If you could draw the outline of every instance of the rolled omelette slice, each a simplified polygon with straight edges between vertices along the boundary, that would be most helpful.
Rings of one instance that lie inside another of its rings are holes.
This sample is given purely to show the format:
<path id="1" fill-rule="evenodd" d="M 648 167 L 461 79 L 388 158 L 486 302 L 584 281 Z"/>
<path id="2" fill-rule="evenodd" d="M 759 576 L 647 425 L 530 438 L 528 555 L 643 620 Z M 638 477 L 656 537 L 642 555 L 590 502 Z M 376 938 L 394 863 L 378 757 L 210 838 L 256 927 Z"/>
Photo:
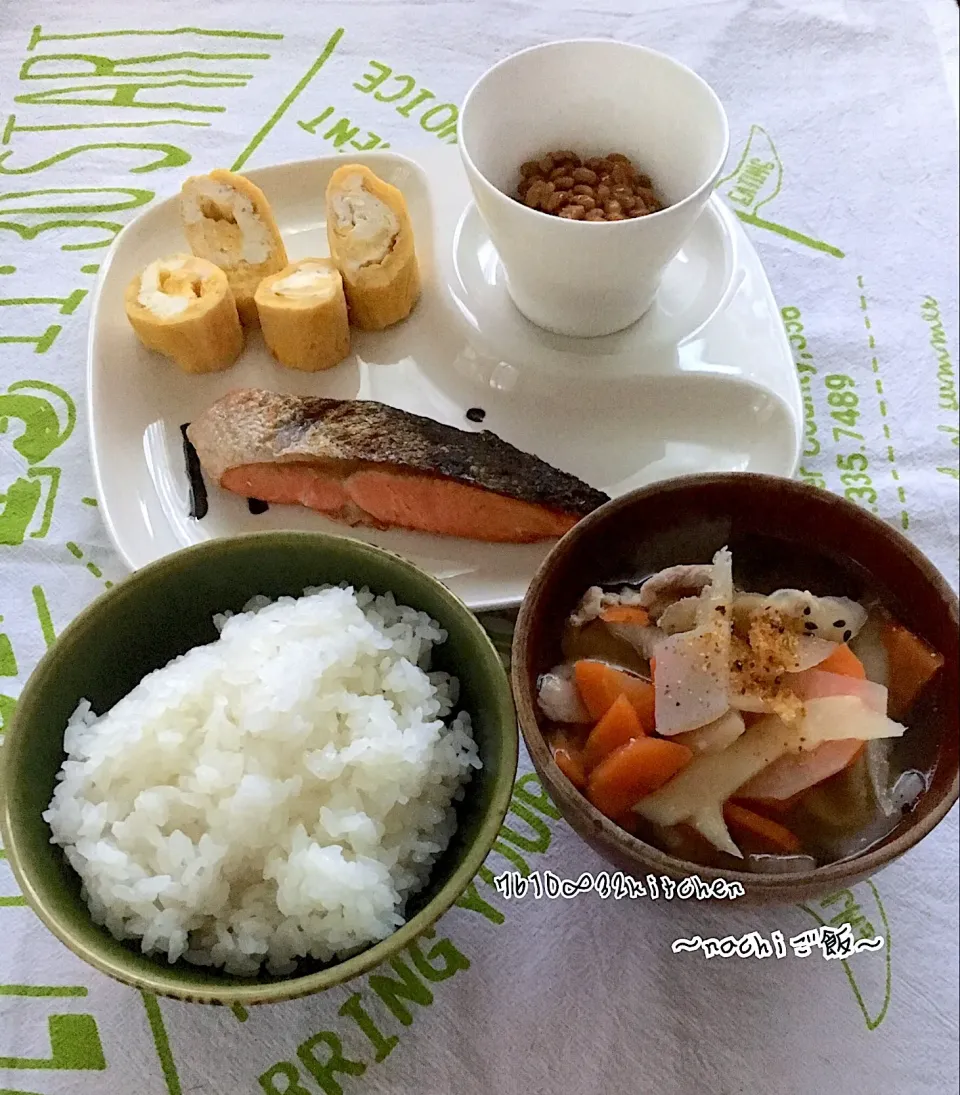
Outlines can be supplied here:
<path id="1" fill-rule="evenodd" d="M 172 359 L 184 372 L 196 374 L 224 370 L 234 363 L 243 349 L 244 337 L 233 295 L 226 275 L 222 269 L 210 261 L 189 254 L 177 254 L 150 264 L 128 284 L 125 294 L 125 309 L 129 322 L 143 345 Z"/>
<path id="2" fill-rule="evenodd" d="M 279 272 L 262 279 L 254 295 L 264 339 L 273 356 L 284 366 L 305 371 L 319 371 L 333 367 L 346 357 L 350 349 L 350 335 L 347 305 L 340 273 L 330 258 L 307 258 L 291 264 Z"/>
<path id="3" fill-rule="evenodd" d="M 412 228 L 404 197 L 398 189 L 384 182 L 365 166 L 349 164 L 339 168 L 333 173 L 326 190 L 327 233 L 330 252 L 342 275 L 351 323 L 362 329 L 380 330 L 407 318 L 420 294 L 420 279 Z"/>
<path id="4" fill-rule="evenodd" d="M 195 255 L 214 263 L 226 272 L 241 320 L 245 326 L 256 327 L 259 322 L 254 299 L 256 289 L 262 279 L 283 269 L 288 263 L 285 247 L 268 202 L 262 191 L 243 176 L 219 169 L 206 175 L 187 178 L 181 189 L 180 212 L 188 244 Z"/>

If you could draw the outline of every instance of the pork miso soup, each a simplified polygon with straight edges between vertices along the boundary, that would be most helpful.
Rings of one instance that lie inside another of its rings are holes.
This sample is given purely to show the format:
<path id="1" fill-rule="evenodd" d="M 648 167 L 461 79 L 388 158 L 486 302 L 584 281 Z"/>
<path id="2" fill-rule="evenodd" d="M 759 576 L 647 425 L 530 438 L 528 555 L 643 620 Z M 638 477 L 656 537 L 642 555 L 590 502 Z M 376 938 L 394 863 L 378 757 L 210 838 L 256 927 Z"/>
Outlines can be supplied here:
<path id="1" fill-rule="evenodd" d="M 564 775 L 605 815 L 638 837 L 676 856 L 708 866 L 762 872 L 803 871 L 860 853 L 889 835 L 925 791 L 936 762 L 936 744 L 923 728 L 936 704 L 936 678 L 944 659 L 894 617 L 878 596 L 833 567 L 812 577 L 815 593 L 780 583 L 788 570 L 781 555 L 734 547 L 718 551 L 709 563 L 671 565 L 642 580 L 589 587 L 564 623 L 561 662 L 539 678 L 538 702 L 553 756 Z"/>

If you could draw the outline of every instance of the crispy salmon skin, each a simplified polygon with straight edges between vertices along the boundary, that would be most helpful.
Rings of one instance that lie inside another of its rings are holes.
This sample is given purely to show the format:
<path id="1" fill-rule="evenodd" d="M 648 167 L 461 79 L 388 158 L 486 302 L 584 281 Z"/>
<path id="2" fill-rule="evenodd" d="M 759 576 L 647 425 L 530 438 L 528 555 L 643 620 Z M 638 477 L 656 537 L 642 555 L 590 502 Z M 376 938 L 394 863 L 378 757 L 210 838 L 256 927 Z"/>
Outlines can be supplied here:
<path id="1" fill-rule="evenodd" d="M 493 542 L 530 542 L 562 536 L 577 520 L 609 499 L 604 493 L 489 433 L 465 431 L 376 402 L 292 396 L 258 389 L 240 389 L 227 394 L 191 423 L 187 431 L 205 473 L 226 490 L 272 503 L 305 505 L 341 522 L 385 528 L 403 528 Z"/>

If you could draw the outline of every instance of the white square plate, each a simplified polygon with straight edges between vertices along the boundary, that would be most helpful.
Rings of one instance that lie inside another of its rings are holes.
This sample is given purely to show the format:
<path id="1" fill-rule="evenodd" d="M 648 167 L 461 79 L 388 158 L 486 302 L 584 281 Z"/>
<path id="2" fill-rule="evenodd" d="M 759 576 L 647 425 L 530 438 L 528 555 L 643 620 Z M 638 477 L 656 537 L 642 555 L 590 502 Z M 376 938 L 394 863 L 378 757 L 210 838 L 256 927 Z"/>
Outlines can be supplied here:
<path id="1" fill-rule="evenodd" d="M 552 542 L 530 545 L 489 544 L 411 532 L 349 528 L 304 508 L 275 505 L 263 514 L 251 514 L 245 500 L 208 483 L 209 511 L 201 521 L 189 517 L 190 500 L 179 428 L 232 388 L 251 386 L 344 399 L 374 399 L 468 430 L 486 429 L 614 496 L 656 480 L 694 472 L 744 470 L 791 476 L 797 467 L 802 431 L 802 404 L 793 362 L 776 305 L 759 261 L 734 216 L 714 197 L 687 244 L 667 270 L 656 306 L 629 331 L 598 340 L 567 339 L 542 332 L 522 318 L 509 301 L 499 263 L 473 205 L 455 148 L 419 151 L 410 159 L 388 153 L 361 154 L 355 158 L 403 191 L 411 214 L 423 278 L 423 296 L 409 319 L 382 333 L 354 332 L 351 357 L 330 372 L 302 373 L 277 366 L 255 332 L 237 364 L 223 373 L 192 377 L 140 346 L 124 315 L 123 294 L 128 281 L 153 259 L 186 249 L 175 198 L 148 209 L 119 234 L 104 262 L 94 301 L 88 352 L 88 393 L 91 448 L 101 508 L 110 536 L 131 569 L 205 539 L 273 528 L 318 529 L 372 542 L 407 557 L 445 582 L 475 610 L 517 604 Z M 329 176 L 345 160 L 336 156 L 249 171 L 269 198 L 291 260 L 327 254 L 323 196 Z M 465 418 L 469 407 L 486 411 L 482 426 Z"/>

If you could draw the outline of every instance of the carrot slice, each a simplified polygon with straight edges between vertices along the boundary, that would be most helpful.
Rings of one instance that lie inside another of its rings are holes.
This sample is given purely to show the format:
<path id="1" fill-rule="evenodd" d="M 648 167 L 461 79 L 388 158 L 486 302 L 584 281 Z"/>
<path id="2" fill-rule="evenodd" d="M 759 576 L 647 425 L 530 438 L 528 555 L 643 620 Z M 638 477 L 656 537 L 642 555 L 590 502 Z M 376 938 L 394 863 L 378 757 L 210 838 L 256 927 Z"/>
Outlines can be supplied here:
<path id="1" fill-rule="evenodd" d="M 625 695 L 621 694 L 593 729 L 587 739 L 582 755 L 584 770 L 588 773 L 605 757 L 621 746 L 634 739 L 644 735 L 644 729 L 633 706 Z"/>
<path id="2" fill-rule="evenodd" d="M 889 621 L 883 629 L 881 637 L 888 658 L 888 707 L 892 718 L 899 718 L 907 713 L 922 690 L 944 663 L 943 657 L 917 636 L 900 624 Z"/>
<path id="3" fill-rule="evenodd" d="M 762 816 L 729 800 L 724 806 L 723 815 L 735 839 L 748 851 L 766 852 L 778 854 L 796 854 L 802 851 L 802 843 L 789 829 L 777 822 Z"/>
<path id="4" fill-rule="evenodd" d="M 791 798 L 781 800 L 769 798 L 759 798 L 748 796 L 737 796 L 731 802 L 773 820 L 790 812 L 799 802 L 805 792 L 801 792 Z"/>
<path id="5" fill-rule="evenodd" d="M 624 695 L 633 706 L 642 725 L 648 733 L 654 728 L 654 689 L 652 684 L 632 674 L 600 661 L 585 659 L 575 663 L 574 670 L 575 680 L 583 702 L 591 716 L 596 720 L 601 720 L 620 695 Z"/>
<path id="6" fill-rule="evenodd" d="M 574 667 L 574 677 L 581 697 L 591 716 L 598 721 L 603 716 L 616 698 L 616 694 L 610 695 L 608 670 L 609 668 L 605 663 L 593 660 L 578 660 Z"/>
<path id="7" fill-rule="evenodd" d="M 577 790 L 581 791 L 585 789 L 587 780 L 585 772 L 579 758 L 565 748 L 558 748 L 554 753 L 554 758 L 561 771 Z"/>
<path id="8" fill-rule="evenodd" d="M 561 771 L 566 777 L 578 790 L 583 791 L 587 783 L 586 772 L 584 768 L 581 751 L 563 735 L 558 735 L 551 747 L 554 760 Z"/>
<path id="9" fill-rule="evenodd" d="M 652 683 L 624 673 L 621 685 L 623 693 L 633 707 L 645 733 L 653 733 L 655 726 L 655 691 Z"/>
<path id="10" fill-rule="evenodd" d="M 587 796 L 596 808 L 614 820 L 629 810 L 642 798 L 664 784 L 692 758 L 692 751 L 685 746 L 662 739 L 643 736 L 630 741 L 605 757 L 589 775 L 587 787 Z"/>
<path id="11" fill-rule="evenodd" d="M 650 622 L 649 614 L 645 608 L 633 605 L 611 605 L 602 609 L 600 613 L 600 619 L 607 623 L 613 623 L 632 624 L 638 626 L 648 626 Z"/>
<path id="12" fill-rule="evenodd" d="M 866 672 L 862 662 L 846 644 L 841 644 L 822 662 L 815 667 L 817 670 L 858 679 L 866 679 Z"/>
<path id="13" fill-rule="evenodd" d="M 822 743 L 818 750 L 830 745 L 830 751 L 836 751 L 838 761 L 843 759 L 843 752 L 848 759 L 838 767 L 834 767 L 830 775 L 822 775 L 816 781 L 785 798 L 773 798 L 767 794 L 760 796 L 750 793 L 753 779 L 738 791 L 733 801 L 765 816 L 779 817 L 788 813 L 803 800 L 807 793 L 820 783 L 851 768 L 861 758 L 867 743 L 852 738 Z M 809 753 L 799 755 L 802 757 L 816 757 L 817 749 Z M 754 779 L 759 780 L 766 770 L 764 770 Z M 792 757 L 796 754 L 786 754 L 785 757 Z M 770 767 L 776 766 L 779 762 L 775 762 Z M 842 750 L 841 746 L 847 746 L 846 750 Z"/>
<path id="14" fill-rule="evenodd" d="M 798 753 L 792 752 L 784 754 L 758 773 L 742 786 L 737 797 L 784 801 L 793 798 L 845 769 L 855 762 L 866 744 L 862 741 L 855 739 L 826 740 L 811 751 Z"/>

